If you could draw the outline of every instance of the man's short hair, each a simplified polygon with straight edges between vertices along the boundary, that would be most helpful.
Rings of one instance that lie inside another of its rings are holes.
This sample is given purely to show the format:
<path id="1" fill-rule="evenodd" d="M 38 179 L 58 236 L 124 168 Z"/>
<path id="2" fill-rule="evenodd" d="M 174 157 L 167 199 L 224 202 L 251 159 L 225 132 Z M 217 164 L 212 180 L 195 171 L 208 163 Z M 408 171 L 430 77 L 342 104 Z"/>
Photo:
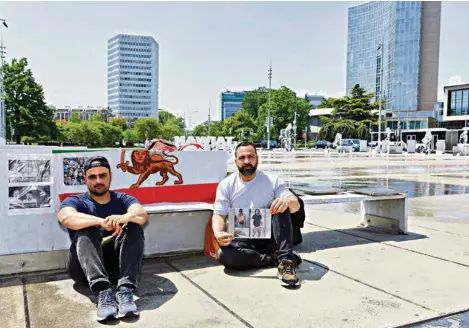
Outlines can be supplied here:
<path id="1" fill-rule="evenodd" d="M 86 176 L 87 169 L 88 170 L 95 167 L 104 167 L 111 171 L 109 162 L 108 161 L 105 157 L 101 156 L 93 156 L 89 158 L 88 158 L 84 166 L 84 172 Z"/>
<path id="2" fill-rule="evenodd" d="M 243 147 L 251 146 L 253 147 L 256 154 L 257 156 L 257 150 L 255 146 L 252 142 L 242 141 L 244 142 L 242 142 L 238 144 L 237 145 L 235 149 L 235 158 L 237 153 L 238 148 Z"/>

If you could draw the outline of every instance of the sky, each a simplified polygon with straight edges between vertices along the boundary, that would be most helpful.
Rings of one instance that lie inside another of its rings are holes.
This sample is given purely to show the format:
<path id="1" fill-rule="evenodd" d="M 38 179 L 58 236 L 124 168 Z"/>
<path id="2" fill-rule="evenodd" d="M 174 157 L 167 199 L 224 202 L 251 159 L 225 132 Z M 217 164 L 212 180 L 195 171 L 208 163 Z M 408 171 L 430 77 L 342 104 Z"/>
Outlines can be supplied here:
<path id="1" fill-rule="evenodd" d="M 9 29 L 2 28 L 7 60 L 13 58 L 26 57 L 36 79 L 43 87 L 47 103 L 57 106 L 70 105 L 107 105 L 107 40 L 118 33 L 151 35 L 158 42 L 160 51 L 159 107 L 182 116 L 185 111 L 191 125 L 207 120 L 209 103 L 213 120 L 219 119 L 219 93 L 224 90 L 246 90 L 268 85 L 269 60 L 272 59 L 272 87 L 288 86 L 302 96 L 305 92 L 323 94 L 327 97 L 345 95 L 347 32 L 347 8 L 364 2 L 102 2 L 2 2 L 0 4 L 0 17 L 7 20 Z M 469 31 L 469 2 L 443 2 L 440 45 L 439 87 L 442 100 L 442 86 L 469 81 L 467 30 Z"/>

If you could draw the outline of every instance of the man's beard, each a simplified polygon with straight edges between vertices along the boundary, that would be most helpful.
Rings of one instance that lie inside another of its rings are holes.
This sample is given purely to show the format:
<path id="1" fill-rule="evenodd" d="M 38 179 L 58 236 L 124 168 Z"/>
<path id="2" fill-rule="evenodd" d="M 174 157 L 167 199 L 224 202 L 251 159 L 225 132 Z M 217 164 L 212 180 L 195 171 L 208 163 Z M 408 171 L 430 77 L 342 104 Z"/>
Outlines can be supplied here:
<path id="1" fill-rule="evenodd" d="M 88 188 L 90 193 L 91 194 L 97 196 L 102 196 L 108 192 L 109 190 L 109 186 L 108 188 L 104 188 L 102 187 L 106 187 L 102 184 L 100 185 L 95 186 L 92 188 Z M 97 188 L 98 186 L 103 188 L 100 191 L 96 190 L 96 186 Z"/>
<path id="2" fill-rule="evenodd" d="M 242 165 L 241 167 L 238 167 L 238 169 L 241 175 L 246 176 L 250 176 L 254 174 L 256 172 L 257 168 L 257 163 L 253 166 L 249 164 Z"/>

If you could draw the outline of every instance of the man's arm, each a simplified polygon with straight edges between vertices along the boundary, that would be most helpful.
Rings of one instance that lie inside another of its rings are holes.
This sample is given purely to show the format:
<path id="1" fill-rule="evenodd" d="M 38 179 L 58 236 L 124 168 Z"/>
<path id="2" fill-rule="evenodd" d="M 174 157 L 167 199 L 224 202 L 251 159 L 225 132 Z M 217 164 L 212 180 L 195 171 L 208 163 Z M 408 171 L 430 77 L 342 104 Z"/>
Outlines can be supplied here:
<path id="1" fill-rule="evenodd" d="M 218 242 L 221 246 L 228 246 L 234 238 L 232 234 L 225 232 L 226 224 L 226 216 L 221 215 L 217 214 L 214 213 L 212 217 L 212 228 L 214 235 Z"/>
<path id="2" fill-rule="evenodd" d="M 221 215 L 217 214 L 214 213 L 212 217 L 212 228 L 214 232 L 222 232 L 226 230 L 226 216 Z"/>
<path id="3" fill-rule="evenodd" d="M 290 192 L 290 191 L 286 186 L 285 182 L 277 179 L 277 185 L 274 192 L 276 199 L 273 201 L 270 209 L 272 214 L 283 213 L 288 209 L 290 213 L 296 213 L 300 208 L 300 204 L 296 196 Z"/>
<path id="4" fill-rule="evenodd" d="M 128 220 L 128 222 L 132 222 L 141 225 L 143 225 L 147 223 L 149 217 L 147 213 L 142 205 L 138 203 L 135 203 L 129 207 L 127 213 L 123 215 L 124 218 Z"/>
<path id="5" fill-rule="evenodd" d="M 61 224 L 65 227 L 72 230 L 79 230 L 95 226 L 102 226 L 103 222 L 101 218 L 95 216 L 82 213 L 78 212 L 75 208 L 71 207 L 63 207 L 58 213 L 58 219 Z"/>

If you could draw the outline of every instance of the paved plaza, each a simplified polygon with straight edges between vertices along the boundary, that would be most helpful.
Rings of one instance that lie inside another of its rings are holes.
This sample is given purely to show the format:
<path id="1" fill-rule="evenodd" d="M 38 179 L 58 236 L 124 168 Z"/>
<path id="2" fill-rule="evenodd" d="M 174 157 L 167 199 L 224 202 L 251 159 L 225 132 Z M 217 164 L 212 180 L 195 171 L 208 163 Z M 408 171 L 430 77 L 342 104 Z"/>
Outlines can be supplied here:
<path id="1" fill-rule="evenodd" d="M 393 235 L 374 233 L 357 227 L 359 203 L 307 206 L 307 219 L 303 230 L 304 242 L 296 248 L 304 260 L 298 271 L 303 284 L 295 290 L 283 288 L 277 278 L 275 268 L 245 272 L 237 272 L 226 270 L 201 254 L 157 260 L 147 259 L 144 266 L 140 288 L 136 294 L 136 302 L 141 312 L 140 318 L 112 322 L 107 325 L 142 327 L 400 327 L 469 327 L 469 316 L 464 311 L 469 310 L 469 222 L 467 218 L 469 210 L 469 158 L 449 155 L 380 155 L 368 153 L 338 155 L 316 151 L 283 153 L 276 151 L 262 151 L 259 168 L 277 174 L 293 187 L 354 189 L 365 186 L 381 186 L 409 193 L 409 235 Z M 48 274 L 3 278 L 0 290 L 0 312 L 3 322 L 0 327 L 16 328 L 97 327 L 104 326 L 95 321 L 96 307 L 93 296 L 77 287 L 61 271 Z M 229 172 L 236 168 L 229 165 Z"/>

